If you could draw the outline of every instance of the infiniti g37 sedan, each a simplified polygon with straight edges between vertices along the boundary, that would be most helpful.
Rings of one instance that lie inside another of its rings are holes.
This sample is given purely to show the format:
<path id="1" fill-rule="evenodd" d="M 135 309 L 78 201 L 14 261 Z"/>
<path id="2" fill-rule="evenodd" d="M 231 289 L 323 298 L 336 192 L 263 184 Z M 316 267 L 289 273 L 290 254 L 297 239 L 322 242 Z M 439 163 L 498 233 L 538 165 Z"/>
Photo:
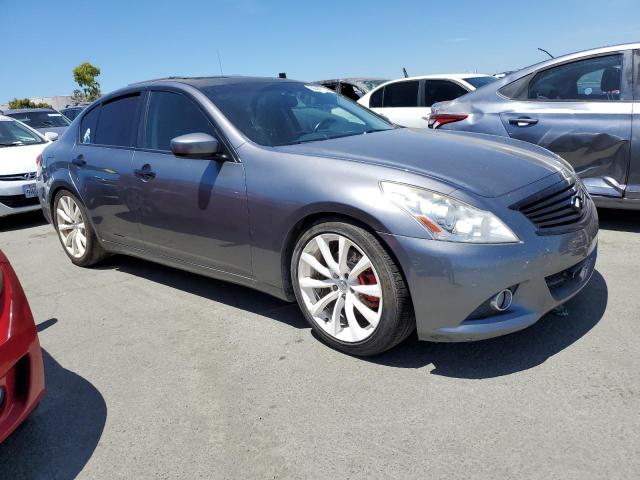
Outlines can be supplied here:
<path id="1" fill-rule="evenodd" d="M 416 328 L 420 340 L 465 341 L 489 338 L 525 328 L 581 290 L 593 273 L 598 232 L 597 214 L 590 198 L 568 164 L 552 153 L 527 143 L 479 135 L 396 128 L 361 106 L 321 86 L 280 79 L 219 77 L 215 78 L 172 78 L 135 84 L 101 98 L 82 112 L 60 140 L 46 149 L 38 176 L 38 193 L 44 211 L 58 233 L 62 247 L 74 264 L 89 267 L 109 253 L 128 254 L 257 289 L 289 301 L 296 300 L 312 328 L 332 347 L 357 355 L 377 354 L 399 343 Z"/>
<path id="2" fill-rule="evenodd" d="M 595 49 L 555 58 L 519 71 L 476 91 L 452 101 L 434 106 L 429 123 L 431 128 L 501 135 L 537 144 L 556 153 L 573 165 L 598 207 L 640 209 L 640 68 L 640 43 Z"/>

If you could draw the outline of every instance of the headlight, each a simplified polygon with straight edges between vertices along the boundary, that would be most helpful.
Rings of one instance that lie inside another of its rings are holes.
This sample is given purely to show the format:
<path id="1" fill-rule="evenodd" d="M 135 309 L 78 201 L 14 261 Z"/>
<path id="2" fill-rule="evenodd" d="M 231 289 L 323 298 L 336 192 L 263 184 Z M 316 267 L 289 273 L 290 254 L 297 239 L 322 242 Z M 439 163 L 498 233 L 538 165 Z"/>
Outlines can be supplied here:
<path id="1" fill-rule="evenodd" d="M 503 222 L 490 212 L 478 209 L 453 198 L 428 190 L 387 181 L 381 183 L 382 192 L 389 200 L 409 213 L 428 229 L 435 239 L 444 241 L 476 243 L 510 243 L 519 242 L 518 238 Z"/>

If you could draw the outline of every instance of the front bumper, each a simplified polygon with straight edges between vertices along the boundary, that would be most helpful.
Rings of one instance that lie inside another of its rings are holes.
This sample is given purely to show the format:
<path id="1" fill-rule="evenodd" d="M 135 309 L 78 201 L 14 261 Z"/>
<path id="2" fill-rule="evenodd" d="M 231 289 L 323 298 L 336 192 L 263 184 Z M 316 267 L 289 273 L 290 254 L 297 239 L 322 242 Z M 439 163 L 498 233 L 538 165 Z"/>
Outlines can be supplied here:
<path id="1" fill-rule="evenodd" d="M 35 179 L 31 180 L 25 181 L 0 181 L 0 217 L 12 215 L 40 209 L 41 207 L 37 197 L 30 199 L 24 198 L 23 186 L 31 183 L 35 183 Z M 3 198 L 10 199 L 5 201 L 7 203 L 3 203 Z"/>
<path id="2" fill-rule="evenodd" d="M 587 284 L 594 270 L 597 253 L 598 220 L 593 207 L 594 212 L 581 230 L 559 235 L 530 235 L 519 244 L 489 245 L 463 244 L 381 234 L 397 257 L 404 271 L 413 302 L 419 339 L 440 342 L 470 341 L 486 339 L 521 330 L 533 324 L 549 311 L 573 297 Z M 512 304 L 507 311 L 479 319 L 469 319 L 472 312 L 501 290 L 516 286 Z M 564 281 L 562 272 L 568 273 Z"/>

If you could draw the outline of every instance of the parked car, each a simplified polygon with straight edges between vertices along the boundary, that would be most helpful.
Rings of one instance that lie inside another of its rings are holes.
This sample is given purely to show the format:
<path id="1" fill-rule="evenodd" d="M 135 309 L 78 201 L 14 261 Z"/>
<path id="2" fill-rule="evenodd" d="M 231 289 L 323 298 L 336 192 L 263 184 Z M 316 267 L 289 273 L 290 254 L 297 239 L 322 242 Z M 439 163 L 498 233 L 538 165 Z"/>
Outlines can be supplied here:
<path id="1" fill-rule="evenodd" d="M 133 85 L 107 95 L 82 112 L 69 133 L 45 150 L 38 180 L 39 197 L 46 217 L 53 223 L 66 254 L 75 265 L 92 266 L 111 252 L 132 255 L 258 289 L 289 301 L 298 300 L 302 313 L 320 337 L 335 348 L 357 355 L 373 355 L 395 346 L 416 328 L 421 340 L 448 341 L 480 340 L 525 328 L 584 288 L 594 269 L 598 226 L 596 211 L 568 163 L 539 147 L 502 138 L 398 128 L 363 107 L 323 87 L 289 80 L 230 77 L 156 80 Z M 562 214 L 550 213 L 545 204 L 550 197 L 561 199 Z"/>
<path id="2" fill-rule="evenodd" d="M 56 110 L 48 108 L 29 108 L 25 109 L 13 109 L 4 111 L 4 115 L 15 119 L 42 133 L 53 132 L 61 136 L 71 123 L 66 117 Z"/>
<path id="3" fill-rule="evenodd" d="M 383 84 L 372 90 L 357 101 L 359 103 L 384 116 L 397 125 L 416 128 L 427 128 L 432 104 L 446 100 L 451 100 L 497 80 L 494 76 L 475 74 L 446 74 L 444 75 L 431 75 L 412 77 L 396 80 Z"/>
<path id="4" fill-rule="evenodd" d="M 86 106 L 78 105 L 76 106 L 69 106 L 62 109 L 60 111 L 65 117 L 71 121 L 72 121 L 76 118 L 79 113 L 83 111 Z"/>
<path id="5" fill-rule="evenodd" d="M 316 81 L 315 83 L 324 86 L 341 94 L 355 101 L 357 101 L 364 95 L 372 89 L 388 81 L 387 79 L 362 77 L 364 78 L 352 78 L 336 79 Z"/>
<path id="6" fill-rule="evenodd" d="M 48 143 L 58 138 L 56 133 L 48 132 L 44 135 L 9 117 L 0 115 L 0 217 L 23 212 L 41 209 L 37 196 L 35 178 L 36 180 L 37 159 Z"/>
<path id="7" fill-rule="evenodd" d="M 0 444 L 28 417 L 43 397 L 45 385 L 42 354 L 33 317 L 27 299 L 16 275 L 5 255 L 0 250 Z"/>
<path id="8" fill-rule="evenodd" d="M 597 205 L 605 207 L 640 209 L 640 117 L 638 117 L 640 82 L 637 64 L 640 60 L 640 43 L 636 43 L 589 50 L 552 59 L 532 66 L 510 75 L 487 87 L 448 103 L 435 106 L 430 126 L 440 129 L 476 132 L 504 136 L 540 145 L 560 155 L 575 168 Z"/>

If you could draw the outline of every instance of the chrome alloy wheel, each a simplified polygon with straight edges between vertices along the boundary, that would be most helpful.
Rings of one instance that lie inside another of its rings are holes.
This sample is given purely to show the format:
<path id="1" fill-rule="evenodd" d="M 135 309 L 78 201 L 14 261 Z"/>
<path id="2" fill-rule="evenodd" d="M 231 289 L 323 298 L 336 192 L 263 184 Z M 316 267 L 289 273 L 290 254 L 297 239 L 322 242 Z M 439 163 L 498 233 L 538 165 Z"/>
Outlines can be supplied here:
<path id="1" fill-rule="evenodd" d="M 303 249 L 298 264 L 298 282 L 305 307 L 318 326 L 331 336 L 343 342 L 360 342 L 373 334 L 381 318 L 383 303 L 382 287 L 377 273 L 371 261 L 357 245 L 342 235 L 326 233 L 318 235 L 310 240 Z"/>
<path id="2" fill-rule="evenodd" d="M 56 222 L 59 235 L 65 248 L 72 257 L 76 258 L 81 258 L 85 253 L 87 240 L 84 219 L 80 208 L 72 197 L 65 195 L 59 198 L 56 210 Z"/>

